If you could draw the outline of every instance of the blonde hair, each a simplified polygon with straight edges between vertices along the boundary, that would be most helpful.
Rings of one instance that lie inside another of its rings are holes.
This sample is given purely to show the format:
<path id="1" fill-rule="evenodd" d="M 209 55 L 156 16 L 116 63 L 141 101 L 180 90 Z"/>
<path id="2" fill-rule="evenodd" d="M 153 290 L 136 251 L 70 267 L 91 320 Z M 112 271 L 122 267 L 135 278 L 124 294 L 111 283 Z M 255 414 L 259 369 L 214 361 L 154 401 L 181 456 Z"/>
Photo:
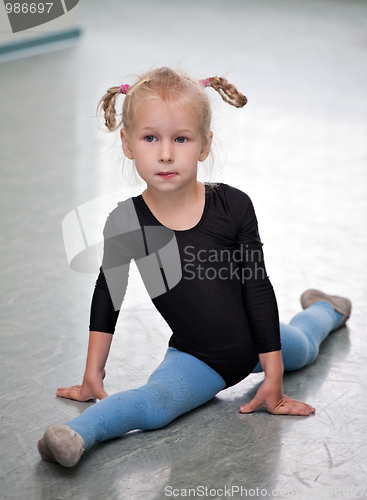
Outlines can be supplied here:
<path id="1" fill-rule="evenodd" d="M 133 126 L 141 105 L 149 99 L 159 99 L 169 103 L 177 102 L 191 107 L 198 117 L 200 130 L 203 138 L 210 129 L 211 119 L 211 106 L 204 85 L 212 88 L 217 91 L 224 101 L 233 106 L 240 108 L 247 104 L 247 98 L 237 90 L 235 86 L 229 83 L 225 78 L 216 76 L 200 81 L 194 79 L 189 76 L 166 67 L 162 67 L 142 75 L 139 79 L 126 93 L 122 108 L 122 113 L 119 120 L 116 110 L 116 99 L 121 93 L 121 87 L 113 87 L 109 88 L 98 104 L 98 110 L 103 110 L 106 126 L 111 132 L 122 126 L 129 133 Z"/>

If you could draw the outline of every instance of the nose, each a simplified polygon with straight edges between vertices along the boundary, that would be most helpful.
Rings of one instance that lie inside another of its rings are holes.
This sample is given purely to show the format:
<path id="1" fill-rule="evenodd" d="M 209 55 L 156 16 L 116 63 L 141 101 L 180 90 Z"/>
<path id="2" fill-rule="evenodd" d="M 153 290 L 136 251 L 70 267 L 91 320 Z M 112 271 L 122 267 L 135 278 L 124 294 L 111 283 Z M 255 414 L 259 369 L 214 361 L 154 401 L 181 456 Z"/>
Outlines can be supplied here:
<path id="1" fill-rule="evenodd" d="M 162 141 L 161 147 L 159 153 L 159 162 L 162 163 L 169 163 L 173 162 L 174 158 L 173 148 L 171 143 L 169 142 L 171 141 Z"/>

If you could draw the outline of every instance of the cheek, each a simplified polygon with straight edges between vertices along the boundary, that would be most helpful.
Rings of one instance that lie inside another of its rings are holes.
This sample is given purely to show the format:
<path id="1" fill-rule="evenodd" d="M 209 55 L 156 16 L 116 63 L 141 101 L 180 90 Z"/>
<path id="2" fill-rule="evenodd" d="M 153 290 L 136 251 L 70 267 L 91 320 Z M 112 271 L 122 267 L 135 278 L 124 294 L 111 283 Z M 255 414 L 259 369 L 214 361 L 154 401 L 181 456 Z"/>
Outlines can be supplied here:
<path id="1" fill-rule="evenodd" d="M 140 146 L 134 150 L 134 154 L 135 160 L 142 162 L 144 162 L 144 159 L 148 157 L 149 157 L 149 151 L 145 149 L 146 148 Z"/>

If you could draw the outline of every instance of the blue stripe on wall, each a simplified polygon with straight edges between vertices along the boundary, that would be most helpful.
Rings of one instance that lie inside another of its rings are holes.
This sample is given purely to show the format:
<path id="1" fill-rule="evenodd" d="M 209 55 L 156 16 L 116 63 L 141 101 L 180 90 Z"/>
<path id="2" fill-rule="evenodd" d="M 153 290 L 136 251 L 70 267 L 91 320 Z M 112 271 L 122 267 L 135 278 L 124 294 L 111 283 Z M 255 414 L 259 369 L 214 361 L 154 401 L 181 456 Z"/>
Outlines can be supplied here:
<path id="1" fill-rule="evenodd" d="M 3 44 L 2 46 L 0 43 L 0 55 L 14 53 L 14 52 L 28 49 L 42 46 L 58 42 L 69 40 L 74 38 L 78 38 L 82 32 L 81 28 L 74 28 L 66 30 L 62 31 L 59 31 L 55 33 L 43 35 L 24 40 L 20 40 L 15 42 Z"/>

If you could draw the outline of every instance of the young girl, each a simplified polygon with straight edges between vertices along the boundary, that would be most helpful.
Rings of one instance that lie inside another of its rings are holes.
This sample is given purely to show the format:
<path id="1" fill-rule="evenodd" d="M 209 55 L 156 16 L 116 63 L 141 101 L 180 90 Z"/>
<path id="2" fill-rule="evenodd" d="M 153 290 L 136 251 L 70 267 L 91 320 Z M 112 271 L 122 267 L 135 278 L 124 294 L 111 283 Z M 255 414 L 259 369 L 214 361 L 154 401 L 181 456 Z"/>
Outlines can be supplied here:
<path id="1" fill-rule="evenodd" d="M 123 202 L 109 215 L 104 232 L 104 258 L 92 300 L 90 334 L 86 367 L 82 385 L 58 389 L 57 396 L 85 402 L 93 398 L 102 400 L 65 425 L 51 425 L 38 443 L 39 452 L 44 460 L 57 462 L 66 467 L 75 466 L 83 452 L 95 443 L 120 436 L 133 429 L 159 429 L 177 417 L 207 402 L 220 391 L 242 380 L 253 371 L 264 371 L 265 377 L 254 399 L 240 408 L 240 412 L 248 413 L 263 405 L 272 414 L 307 415 L 315 411 L 313 407 L 282 395 L 283 363 L 286 370 L 296 370 L 310 363 L 316 358 L 320 344 L 329 332 L 344 325 L 350 314 L 350 300 L 310 290 L 302 294 L 301 301 L 304 311 L 295 316 L 289 325 L 279 325 L 276 299 L 266 273 L 253 205 L 246 194 L 225 184 L 203 184 L 197 181 L 197 167 L 209 154 L 212 140 L 210 106 L 205 87 L 214 88 L 228 104 L 243 107 L 248 100 L 224 78 L 214 77 L 199 81 L 165 68 L 145 73 L 134 86 L 111 87 L 101 101 L 108 130 L 120 129 L 123 151 L 127 158 L 134 160 L 137 171 L 147 185 L 142 195 Z M 142 387 L 108 396 L 103 387 L 105 367 L 116 322 L 126 288 L 129 263 L 134 258 L 153 302 L 172 330 L 168 351 L 163 361 Z M 121 122 L 116 121 L 115 101 L 120 94 L 125 94 Z"/>

